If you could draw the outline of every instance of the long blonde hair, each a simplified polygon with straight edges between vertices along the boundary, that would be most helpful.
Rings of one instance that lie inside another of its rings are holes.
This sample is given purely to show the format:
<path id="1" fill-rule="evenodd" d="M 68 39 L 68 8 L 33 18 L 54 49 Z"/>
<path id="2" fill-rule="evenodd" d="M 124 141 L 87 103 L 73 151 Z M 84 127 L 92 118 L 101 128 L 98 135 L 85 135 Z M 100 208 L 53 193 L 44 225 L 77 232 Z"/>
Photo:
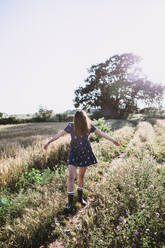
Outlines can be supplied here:
<path id="1" fill-rule="evenodd" d="M 76 136 L 82 136 L 86 134 L 90 131 L 91 126 L 91 122 L 85 111 L 81 110 L 79 110 L 75 113 L 74 120 L 74 131 Z"/>

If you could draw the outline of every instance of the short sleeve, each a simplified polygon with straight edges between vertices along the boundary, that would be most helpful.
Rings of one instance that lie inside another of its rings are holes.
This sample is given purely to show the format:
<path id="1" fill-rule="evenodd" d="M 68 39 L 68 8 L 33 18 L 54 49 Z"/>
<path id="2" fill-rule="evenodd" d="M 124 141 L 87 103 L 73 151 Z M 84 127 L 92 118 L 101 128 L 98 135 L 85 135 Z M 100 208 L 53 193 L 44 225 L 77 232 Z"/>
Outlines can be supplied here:
<path id="1" fill-rule="evenodd" d="M 96 127 L 95 126 L 91 124 L 91 126 L 90 133 L 94 132 L 96 129 Z"/>
<path id="2" fill-rule="evenodd" d="M 72 123 L 68 123 L 68 124 L 64 129 L 64 131 L 68 132 L 66 133 L 71 133 Z"/>

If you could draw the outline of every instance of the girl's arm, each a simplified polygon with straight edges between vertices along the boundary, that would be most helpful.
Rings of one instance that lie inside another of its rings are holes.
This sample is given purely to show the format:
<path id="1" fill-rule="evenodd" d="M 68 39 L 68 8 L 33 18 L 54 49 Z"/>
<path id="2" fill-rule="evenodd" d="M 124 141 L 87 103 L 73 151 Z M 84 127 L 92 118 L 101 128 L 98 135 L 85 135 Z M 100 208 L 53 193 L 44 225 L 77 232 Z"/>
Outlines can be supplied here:
<path id="1" fill-rule="evenodd" d="M 97 129 L 93 132 L 96 134 L 97 134 L 102 137 L 106 139 L 107 139 L 113 143 L 117 146 L 120 146 L 120 144 L 115 140 L 103 132 L 98 129 Z"/>
<path id="2" fill-rule="evenodd" d="M 46 151 L 48 147 L 50 143 L 51 143 L 59 138 L 64 135 L 68 133 L 67 132 L 63 130 L 62 130 L 58 132 L 53 138 L 48 141 L 48 142 L 44 147 L 44 148 Z"/>

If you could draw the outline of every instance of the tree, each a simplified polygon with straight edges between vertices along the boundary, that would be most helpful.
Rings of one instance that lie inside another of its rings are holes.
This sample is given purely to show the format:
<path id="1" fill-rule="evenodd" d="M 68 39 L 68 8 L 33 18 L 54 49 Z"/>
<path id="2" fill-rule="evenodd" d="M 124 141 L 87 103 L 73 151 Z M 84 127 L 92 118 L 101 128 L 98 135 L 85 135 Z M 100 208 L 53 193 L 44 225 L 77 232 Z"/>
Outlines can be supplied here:
<path id="1" fill-rule="evenodd" d="M 35 114 L 35 118 L 33 118 L 37 121 L 49 121 L 51 119 L 53 112 L 53 110 L 48 110 L 44 107 L 40 106 L 39 109 L 39 111 Z"/>
<path id="2" fill-rule="evenodd" d="M 0 112 L 0 118 L 4 117 L 3 116 L 3 112 Z"/>
<path id="3" fill-rule="evenodd" d="M 130 53 L 120 55 L 115 55 L 111 57 L 103 63 L 100 63 L 92 66 L 88 71 L 89 75 L 85 81 L 86 85 L 82 86 L 75 90 L 75 95 L 74 104 L 76 108 L 81 107 L 88 110 L 93 107 L 102 111 L 106 115 L 114 117 L 121 117 L 127 113 L 130 113 L 138 109 L 138 101 L 140 100 L 148 104 L 162 102 L 164 87 L 147 80 L 146 76 L 142 73 L 142 69 L 138 65 L 141 60 L 141 58 Z"/>

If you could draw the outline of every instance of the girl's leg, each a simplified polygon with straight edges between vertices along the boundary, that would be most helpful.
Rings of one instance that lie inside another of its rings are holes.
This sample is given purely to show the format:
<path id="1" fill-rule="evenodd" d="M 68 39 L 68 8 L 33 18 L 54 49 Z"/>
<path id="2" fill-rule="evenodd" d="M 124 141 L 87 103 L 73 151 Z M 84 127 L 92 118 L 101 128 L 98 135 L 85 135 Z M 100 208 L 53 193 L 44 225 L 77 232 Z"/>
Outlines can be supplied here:
<path id="1" fill-rule="evenodd" d="M 81 188 L 83 187 L 83 183 L 85 174 L 87 167 L 80 167 L 79 169 L 78 182 L 78 187 Z"/>
<path id="2" fill-rule="evenodd" d="M 76 167 L 72 165 L 69 165 L 69 169 L 68 184 L 68 188 L 67 186 L 68 192 L 68 203 L 65 208 L 68 211 L 72 210 L 73 204 L 74 184 L 75 177 L 76 173 Z"/>
<path id="3" fill-rule="evenodd" d="M 76 172 L 76 166 L 70 165 L 69 164 L 69 168 L 68 183 L 68 189 L 67 187 L 68 191 L 69 192 L 73 192 L 74 190 L 74 183 Z"/>
<path id="4" fill-rule="evenodd" d="M 78 184 L 78 191 L 77 189 L 78 195 L 78 200 L 84 207 L 86 204 L 86 202 L 83 198 L 83 183 L 85 174 L 87 167 L 80 167 L 79 169 Z"/>

